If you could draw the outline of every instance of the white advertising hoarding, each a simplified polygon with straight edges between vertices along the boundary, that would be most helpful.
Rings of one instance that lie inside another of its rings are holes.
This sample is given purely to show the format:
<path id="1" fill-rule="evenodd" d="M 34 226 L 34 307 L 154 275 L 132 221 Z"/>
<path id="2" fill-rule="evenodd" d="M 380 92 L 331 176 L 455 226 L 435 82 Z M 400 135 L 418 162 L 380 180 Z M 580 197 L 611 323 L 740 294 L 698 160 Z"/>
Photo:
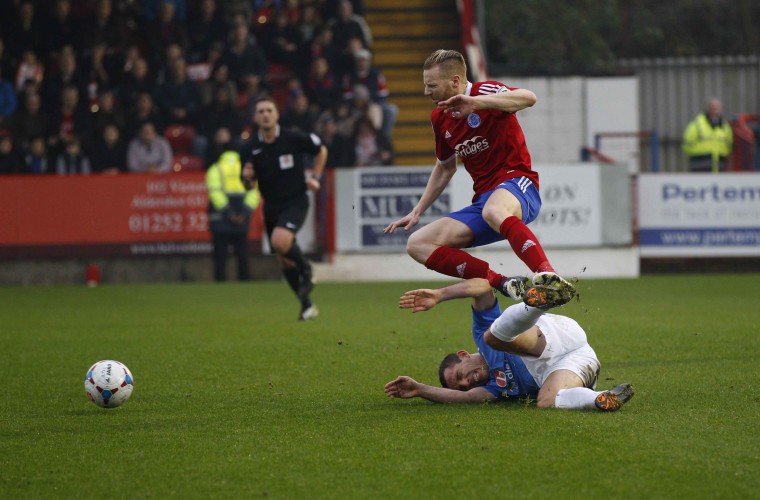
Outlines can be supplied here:
<path id="1" fill-rule="evenodd" d="M 645 257 L 712 256 L 760 256 L 760 173 L 694 174 L 642 174 L 639 178 L 639 217 L 641 256 Z"/>
<path id="2" fill-rule="evenodd" d="M 630 184 L 626 168 L 618 166 L 604 166 L 593 164 L 558 164 L 534 166 L 540 176 L 540 191 L 543 203 L 538 219 L 529 225 L 544 247 L 597 247 L 605 245 L 631 245 L 631 217 Z M 336 227 L 338 251 L 403 251 L 409 234 L 401 229 L 389 236 L 381 231 L 391 222 L 408 214 L 416 204 L 424 191 L 431 169 L 423 167 L 378 167 L 337 171 Z M 467 172 L 460 167 L 447 188 L 433 205 L 424 214 L 420 226 L 467 206 L 472 200 L 472 180 Z"/>

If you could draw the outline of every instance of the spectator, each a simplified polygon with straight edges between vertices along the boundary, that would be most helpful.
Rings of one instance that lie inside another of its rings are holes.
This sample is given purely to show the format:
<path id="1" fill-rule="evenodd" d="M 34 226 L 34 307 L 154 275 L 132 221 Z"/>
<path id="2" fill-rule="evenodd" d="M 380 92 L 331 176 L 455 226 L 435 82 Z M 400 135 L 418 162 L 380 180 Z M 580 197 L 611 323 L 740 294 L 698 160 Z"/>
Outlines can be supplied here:
<path id="1" fill-rule="evenodd" d="M 206 107 L 213 100 L 216 89 L 220 86 L 224 86 L 229 94 L 233 99 L 234 102 L 237 97 L 237 87 L 233 81 L 229 79 L 229 72 L 228 67 L 224 64 L 218 64 L 214 69 L 210 79 L 201 84 L 201 104 Z"/>
<path id="2" fill-rule="evenodd" d="M 80 104 L 79 90 L 73 85 L 68 85 L 63 88 L 61 102 L 58 109 L 54 111 L 52 117 L 49 144 L 55 148 L 61 147 L 67 142 L 74 138 L 81 139 L 86 138 L 90 130 L 89 126 L 90 122 L 88 114 Z"/>
<path id="3" fill-rule="evenodd" d="M 122 73 L 119 80 L 120 83 L 126 75 L 131 72 L 136 61 L 142 57 L 139 46 L 136 44 L 130 44 L 121 51 L 122 59 L 121 71 Z"/>
<path id="4" fill-rule="evenodd" d="M 145 19 L 149 21 L 154 21 L 161 18 L 160 17 L 165 4 L 170 4 L 172 8 L 173 13 L 179 21 L 184 23 L 187 17 L 187 5 L 185 0 L 142 0 L 142 5 L 143 9 L 142 14 Z"/>
<path id="5" fill-rule="evenodd" d="M 6 79 L 0 67 L 0 128 L 8 128 L 12 116 L 15 112 L 18 104 L 15 90 L 12 83 Z"/>
<path id="6" fill-rule="evenodd" d="M 182 48 L 178 43 L 171 43 L 165 47 L 163 51 L 158 50 L 153 53 L 151 65 L 156 76 L 155 81 L 157 85 L 160 85 L 168 80 L 170 76 L 172 63 L 178 59 L 181 59 L 185 57 L 185 53 Z"/>
<path id="7" fill-rule="evenodd" d="M 44 79 L 45 72 L 44 67 L 38 59 L 36 54 L 32 49 L 24 51 L 15 76 L 15 84 L 16 90 L 20 92 L 26 86 L 28 82 L 32 82 L 38 86 L 41 86 Z"/>
<path id="8" fill-rule="evenodd" d="M 267 56 L 267 61 L 271 63 L 286 65 L 292 70 L 297 71 L 303 67 L 303 63 L 301 60 L 301 40 L 300 33 L 297 27 L 289 22 L 288 12 L 284 10 L 280 10 L 275 13 L 273 22 L 267 23 L 262 32 L 262 38 L 265 52 Z"/>
<path id="9" fill-rule="evenodd" d="M 40 97 L 42 103 L 42 95 L 41 93 L 42 89 L 41 84 L 31 79 L 27 79 L 23 84 L 21 88 L 17 93 L 17 100 L 20 102 L 24 102 L 28 96 L 32 95 L 36 95 Z"/>
<path id="10" fill-rule="evenodd" d="M 389 91 L 385 78 L 380 69 L 373 65 L 371 52 L 366 49 L 360 49 L 354 55 L 356 63 L 355 68 L 351 75 L 344 77 L 343 96 L 346 100 L 353 98 L 354 88 L 359 85 L 366 87 L 369 93 L 369 100 L 382 108 L 382 119 L 381 130 L 387 137 L 391 136 L 398 112 L 398 107 L 388 101 Z"/>
<path id="11" fill-rule="evenodd" d="M 307 133 L 312 133 L 317 116 L 310 107 L 309 99 L 303 91 L 298 91 L 291 98 L 289 103 L 283 111 L 280 123 L 281 127 L 290 130 L 295 130 Z"/>
<path id="12" fill-rule="evenodd" d="M 81 28 L 71 14 L 71 0 L 56 0 L 52 16 L 49 19 L 44 29 L 46 44 L 46 52 L 55 59 L 60 48 L 69 45 L 73 46 L 76 50 L 81 50 L 84 44 L 81 34 Z"/>
<path id="13" fill-rule="evenodd" d="M 36 54 L 45 54 L 46 45 L 43 41 L 43 37 L 44 31 L 36 13 L 35 2 L 28 0 L 24 0 L 18 5 L 17 12 L 17 17 L 10 25 L 6 34 L 5 39 L 13 42 L 8 44 L 8 50 L 12 59 L 20 59 L 23 53 L 30 50 Z M 8 9 L 3 7 L 3 16 L 8 15 Z"/>
<path id="14" fill-rule="evenodd" d="M 140 128 L 138 135 L 130 141 L 127 152 L 127 164 L 129 172 L 142 173 L 167 173 L 171 172 L 172 159 L 173 154 L 169 143 L 164 137 L 157 134 L 154 124 L 150 122 L 144 122 Z"/>
<path id="15" fill-rule="evenodd" d="M 349 150 L 348 163 L 352 166 L 356 167 L 375 166 L 384 166 L 393 164 L 393 150 L 389 139 L 381 132 L 376 129 L 369 118 L 364 117 L 358 120 L 355 125 L 356 129 L 353 138 L 352 146 Z"/>
<path id="16" fill-rule="evenodd" d="M 225 49 L 223 42 L 213 42 L 205 55 L 199 60 L 187 66 L 188 79 L 200 85 L 208 81 L 213 76 L 213 72 L 220 66 L 219 61 Z"/>
<path id="17" fill-rule="evenodd" d="M 260 203 L 260 196 L 257 190 L 246 190 L 241 179 L 242 166 L 239 153 L 232 151 L 226 151 L 207 169 L 206 178 L 209 200 L 208 217 L 213 246 L 214 279 L 218 282 L 226 281 L 226 267 L 230 245 L 236 254 L 237 262 L 238 280 L 244 281 L 249 279 L 248 251 L 247 241 L 251 215 Z"/>
<path id="18" fill-rule="evenodd" d="M 340 77 L 341 81 L 347 76 L 353 75 L 356 70 L 356 61 L 355 54 L 362 50 L 367 50 L 361 38 L 357 36 L 355 36 L 348 39 L 347 45 L 344 47 L 336 48 L 337 58 L 333 66 L 334 71 Z"/>
<path id="19" fill-rule="evenodd" d="M 186 28 L 182 20 L 177 17 L 175 3 L 165 0 L 160 3 L 158 16 L 154 21 L 146 17 L 149 22 L 147 29 L 147 40 L 151 48 L 164 47 L 170 44 L 177 44 L 182 48 L 183 52 L 187 50 L 189 46 L 189 39 Z"/>
<path id="20" fill-rule="evenodd" d="M 0 130 L 0 174 L 16 174 L 27 173 L 24 158 L 16 146 L 13 139 L 8 130 Z"/>
<path id="21" fill-rule="evenodd" d="M 94 16 L 85 24 L 85 46 L 91 47 L 98 43 L 102 43 L 106 45 L 108 54 L 111 54 L 122 51 L 126 43 L 130 42 L 132 37 L 128 25 L 123 22 L 124 16 L 118 13 L 114 14 L 112 0 L 98 0 Z"/>
<path id="22" fill-rule="evenodd" d="M 191 15 L 189 23 L 189 41 L 190 45 L 188 50 L 189 60 L 193 62 L 201 61 L 209 52 L 215 42 L 222 42 L 226 39 L 228 28 L 223 18 L 221 11 L 218 10 L 216 0 L 201 0 L 196 13 L 191 10 Z"/>
<path id="23" fill-rule="evenodd" d="M 309 47 L 318 33 L 321 26 L 323 26 L 323 22 L 316 5 L 312 4 L 305 4 L 302 9 L 298 28 L 300 32 L 300 36 L 303 44 Z"/>
<path id="24" fill-rule="evenodd" d="M 166 82 L 170 77 L 173 63 L 180 59 L 184 58 L 184 52 L 182 48 L 179 44 L 174 43 L 166 46 L 163 51 L 155 51 L 153 59 L 153 66 L 155 69 L 156 78 L 155 79 L 156 84 L 160 85 Z"/>
<path id="25" fill-rule="evenodd" d="M 311 62 L 309 74 L 306 83 L 306 91 L 311 103 L 313 103 L 320 112 L 327 110 L 333 109 L 340 100 L 340 91 L 336 77 L 330 69 L 329 64 L 326 58 L 319 56 Z"/>
<path id="26" fill-rule="evenodd" d="M 258 86 L 263 86 L 267 63 L 265 57 L 254 36 L 250 34 L 248 26 L 243 22 L 237 21 L 234 25 L 231 33 L 228 47 L 222 56 L 219 62 L 228 66 L 230 78 L 237 83 L 238 88 L 246 88 L 253 78 Z"/>
<path id="27" fill-rule="evenodd" d="M 27 172 L 34 174 L 45 174 L 49 172 L 49 164 L 48 153 L 44 136 L 34 136 L 29 142 L 28 152 L 24 156 L 24 160 Z"/>
<path id="28" fill-rule="evenodd" d="M 107 47 L 105 43 L 97 43 L 89 49 L 89 57 L 83 65 L 83 73 L 86 77 L 88 83 L 88 87 L 94 91 L 96 98 L 101 89 L 113 87 L 118 80 L 119 74 L 119 68 L 118 61 L 112 57 L 107 57 Z"/>
<path id="29" fill-rule="evenodd" d="M 233 135 L 238 135 L 242 128 L 241 119 L 236 107 L 236 96 L 232 93 L 229 85 L 222 83 L 216 85 L 213 92 L 213 97 L 211 101 L 203 110 L 203 119 L 199 126 L 200 131 L 209 137 L 217 129 L 221 127 L 228 128 Z"/>
<path id="30" fill-rule="evenodd" d="M 683 133 L 683 151 L 689 158 L 691 172 L 725 172 L 727 159 L 732 150 L 733 136 L 731 125 L 723 118 L 721 101 L 716 98 L 711 98 L 707 103 L 704 111 L 688 124 Z"/>
<path id="31" fill-rule="evenodd" d="M 144 123 L 149 122 L 154 126 L 159 133 L 162 133 L 164 128 L 160 113 L 150 93 L 141 93 L 138 98 L 129 115 L 126 128 L 126 137 L 133 137 L 139 134 L 139 131 Z"/>
<path id="32" fill-rule="evenodd" d="M 334 44 L 341 50 L 347 48 L 349 39 L 353 37 L 359 37 L 366 49 L 372 47 L 372 36 L 369 28 L 363 17 L 354 13 L 353 4 L 348 0 L 343 0 L 339 2 L 337 16 L 328 21 L 328 25 L 334 34 Z"/>
<path id="33" fill-rule="evenodd" d="M 130 110 L 136 102 L 139 95 L 145 93 L 151 94 L 155 84 L 149 76 L 148 69 L 149 69 L 147 61 L 143 58 L 137 58 L 134 62 L 129 73 L 122 79 L 118 88 L 118 96 L 123 109 Z"/>
<path id="34" fill-rule="evenodd" d="M 226 151 L 238 149 L 234 144 L 233 137 L 228 128 L 220 127 L 214 132 L 208 145 L 205 150 L 205 165 L 210 165 L 214 163 L 219 159 L 220 155 Z"/>
<path id="35" fill-rule="evenodd" d="M 100 140 L 95 142 L 92 151 L 92 171 L 98 173 L 115 174 L 127 172 L 127 149 L 118 127 L 111 123 L 104 126 L 101 130 Z"/>
<path id="36" fill-rule="evenodd" d="M 209 142 L 218 129 L 223 128 L 227 129 L 231 135 L 236 136 L 241 132 L 241 121 L 235 103 L 235 97 L 229 93 L 229 88 L 225 85 L 219 85 L 215 88 L 213 101 L 204 108 L 202 113 L 203 119 L 199 121 L 198 133 L 194 145 L 194 151 L 197 156 L 204 157 L 206 148 Z"/>
<path id="37" fill-rule="evenodd" d="M 338 133 L 336 121 L 330 112 L 325 112 L 319 119 L 316 126 L 316 133 L 322 140 L 328 150 L 328 157 L 325 167 L 330 169 L 351 166 L 351 162 L 348 156 L 351 145 L 350 140 Z"/>
<path id="38" fill-rule="evenodd" d="M 256 77 L 252 76 L 244 80 L 245 85 L 237 97 L 237 105 L 238 111 L 242 113 L 243 123 L 244 128 L 252 129 L 254 126 L 252 121 L 253 111 L 255 107 L 255 102 L 269 93 L 261 88 L 261 81 Z"/>
<path id="39" fill-rule="evenodd" d="M 323 25 L 322 18 L 316 5 L 306 3 L 302 6 L 300 16 L 296 25 L 301 36 L 301 42 L 307 50 Z"/>
<path id="40" fill-rule="evenodd" d="M 59 57 L 57 72 L 51 71 L 44 81 L 44 86 L 45 92 L 43 96 L 43 104 L 46 110 L 52 110 L 60 107 L 62 94 L 61 90 L 66 87 L 72 86 L 77 89 L 79 98 L 82 103 L 86 102 L 86 98 L 88 95 L 88 86 L 87 82 L 79 72 L 75 53 L 73 47 L 66 46 L 61 49 L 60 59 Z"/>
<path id="41" fill-rule="evenodd" d="M 341 60 L 341 52 L 337 49 L 333 43 L 333 32 L 329 28 L 323 27 L 311 41 L 309 50 L 310 56 L 310 60 L 314 60 L 317 58 L 322 57 L 327 61 L 329 66 L 336 75 L 336 77 L 340 75 L 339 71 L 339 67 Z"/>
<path id="42" fill-rule="evenodd" d="M 379 130 L 383 122 L 382 108 L 378 104 L 371 102 L 368 89 L 363 85 L 357 85 L 354 87 L 352 99 L 343 101 L 348 104 L 349 114 L 348 122 L 350 129 L 349 135 L 353 135 L 354 127 L 355 122 L 361 118 L 369 118 L 372 122 L 374 127 Z"/>
<path id="43" fill-rule="evenodd" d="M 335 120 L 337 133 L 342 137 L 350 139 L 352 136 L 354 131 L 357 118 L 352 112 L 352 108 L 350 102 L 345 101 L 338 104 L 337 108 L 335 110 Z"/>
<path id="44" fill-rule="evenodd" d="M 80 141 L 75 135 L 65 141 L 63 150 L 58 155 L 56 161 L 56 171 L 58 175 L 91 174 L 91 164 L 89 159 L 82 150 Z"/>
<path id="45" fill-rule="evenodd" d="M 11 120 L 11 129 L 14 137 L 25 147 L 29 147 L 30 141 L 35 137 L 48 137 L 50 122 L 48 114 L 41 111 L 41 99 L 38 93 L 32 93 L 25 96 L 22 108 L 16 111 Z"/>
<path id="46" fill-rule="evenodd" d="M 197 84 L 188 80 L 186 73 L 186 63 L 184 59 L 180 58 L 170 63 L 170 69 L 169 78 L 156 89 L 156 101 L 159 105 L 163 122 L 167 124 L 186 124 L 195 126 L 196 113 L 200 100 L 200 96 Z"/>
<path id="47" fill-rule="evenodd" d="M 94 111 L 91 116 L 91 121 L 93 133 L 91 137 L 93 143 L 99 142 L 104 128 L 108 125 L 115 125 L 120 131 L 125 129 L 126 125 L 126 118 L 122 109 L 116 102 L 114 96 L 113 91 L 109 89 L 105 89 L 100 92 L 98 96 L 97 104 L 93 107 Z"/>

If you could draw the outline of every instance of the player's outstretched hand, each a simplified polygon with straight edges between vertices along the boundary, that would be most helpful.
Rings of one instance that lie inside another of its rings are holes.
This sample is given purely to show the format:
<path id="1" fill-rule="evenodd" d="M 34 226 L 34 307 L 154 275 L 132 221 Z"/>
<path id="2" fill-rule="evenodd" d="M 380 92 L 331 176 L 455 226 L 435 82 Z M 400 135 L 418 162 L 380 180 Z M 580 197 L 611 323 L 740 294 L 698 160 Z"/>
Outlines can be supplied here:
<path id="1" fill-rule="evenodd" d="M 419 290 L 406 291 L 401 297 L 399 303 L 399 307 L 403 309 L 412 309 L 413 313 L 430 310 L 439 302 L 440 297 L 440 293 L 438 290 L 428 289 L 417 289 Z"/>
<path id="2" fill-rule="evenodd" d="M 437 107 L 443 110 L 445 114 L 449 115 L 457 119 L 466 117 L 474 111 L 474 97 L 462 94 L 458 94 L 446 100 L 438 102 Z"/>
<path id="3" fill-rule="evenodd" d="M 405 231 L 408 231 L 418 224 L 420 217 L 414 213 L 410 213 L 402 218 L 393 222 L 383 229 L 383 233 L 388 234 L 393 233 L 398 227 L 403 227 Z"/>
<path id="4" fill-rule="evenodd" d="M 387 395 L 392 398 L 412 398 L 418 396 L 418 391 L 419 383 L 410 377 L 406 376 L 399 376 L 394 380 L 386 384 L 384 390 Z"/>

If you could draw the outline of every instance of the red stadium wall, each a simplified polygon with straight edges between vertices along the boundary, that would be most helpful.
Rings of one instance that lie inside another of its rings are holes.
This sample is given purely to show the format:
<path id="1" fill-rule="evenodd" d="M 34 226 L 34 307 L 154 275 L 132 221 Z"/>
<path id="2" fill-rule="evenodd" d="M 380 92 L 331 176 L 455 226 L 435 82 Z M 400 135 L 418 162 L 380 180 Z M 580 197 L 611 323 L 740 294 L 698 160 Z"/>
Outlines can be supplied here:
<path id="1" fill-rule="evenodd" d="M 203 172 L 160 175 L 131 174 L 127 175 L 57 176 L 3 176 L 0 184 L 0 258 L 96 257 L 142 255 L 174 255 L 207 254 L 211 249 L 207 218 L 208 199 Z M 255 253 L 261 252 L 262 224 L 259 210 L 252 219 L 249 235 Z"/>

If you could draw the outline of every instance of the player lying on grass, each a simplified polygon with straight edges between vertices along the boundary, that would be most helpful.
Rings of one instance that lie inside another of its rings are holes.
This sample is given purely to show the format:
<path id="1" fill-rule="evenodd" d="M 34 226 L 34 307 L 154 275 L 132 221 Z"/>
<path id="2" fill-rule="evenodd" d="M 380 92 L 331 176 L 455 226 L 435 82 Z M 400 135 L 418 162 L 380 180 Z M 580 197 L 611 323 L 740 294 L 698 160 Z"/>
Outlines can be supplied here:
<path id="1" fill-rule="evenodd" d="M 565 304 L 574 297 L 574 291 L 541 286 L 530 287 L 524 294 L 524 303 L 512 305 L 502 313 L 490 284 L 485 279 L 475 278 L 439 289 L 423 289 L 408 291 L 400 298 L 400 307 L 414 312 L 425 311 L 444 301 L 457 298 L 472 297 L 473 338 L 480 353 L 471 354 L 464 350 L 446 356 L 439 367 L 440 387 L 423 384 L 407 376 L 400 376 L 385 385 L 385 393 L 392 398 L 420 397 L 438 403 L 462 403 L 491 401 L 504 398 L 535 397 L 539 408 L 617 410 L 635 394 L 630 384 L 621 384 L 609 390 L 599 392 L 594 390 L 600 369 L 600 363 L 583 330 L 577 322 L 569 317 L 546 313 L 546 309 Z"/>

